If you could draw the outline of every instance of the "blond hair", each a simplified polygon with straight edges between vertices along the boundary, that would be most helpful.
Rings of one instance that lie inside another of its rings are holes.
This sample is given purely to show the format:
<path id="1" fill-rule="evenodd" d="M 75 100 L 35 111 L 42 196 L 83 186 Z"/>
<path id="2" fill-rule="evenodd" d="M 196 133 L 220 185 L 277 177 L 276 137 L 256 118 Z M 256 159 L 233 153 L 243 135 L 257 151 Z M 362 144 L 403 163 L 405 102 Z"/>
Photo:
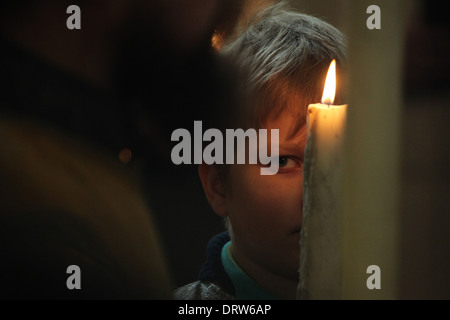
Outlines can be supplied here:
<path id="1" fill-rule="evenodd" d="M 254 17 L 245 29 L 240 31 L 233 37 L 231 42 L 225 44 L 220 51 L 221 55 L 232 62 L 241 73 L 241 89 L 247 100 L 243 109 L 239 115 L 244 124 L 250 127 L 261 127 L 270 115 L 278 116 L 283 110 L 290 109 L 297 114 L 294 132 L 303 126 L 306 120 L 306 111 L 309 104 L 320 102 L 327 69 L 332 60 L 336 59 L 338 67 L 342 67 L 345 56 L 345 42 L 343 34 L 338 30 L 324 21 L 314 17 L 289 10 L 286 4 L 282 2 L 265 8 Z"/>

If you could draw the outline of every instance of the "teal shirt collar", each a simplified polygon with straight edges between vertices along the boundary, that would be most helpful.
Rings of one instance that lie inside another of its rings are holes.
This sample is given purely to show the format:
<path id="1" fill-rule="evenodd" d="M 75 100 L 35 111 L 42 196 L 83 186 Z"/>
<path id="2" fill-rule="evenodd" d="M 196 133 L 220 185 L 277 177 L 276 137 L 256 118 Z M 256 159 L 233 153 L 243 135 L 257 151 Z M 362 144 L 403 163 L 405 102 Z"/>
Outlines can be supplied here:
<path id="1" fill-rule="evenodd" d="M 238 266 L 233 257 L 230 249 L 231 241 L 228 241 L 223 247 L 221 253 L 221 260 L 224 267 L 225 271 L 230 278 L 235 288 L 235 295 L 237 300 L 277 300 L 277 298 L 271 294 L 267 292 L 261 288 Z"/>

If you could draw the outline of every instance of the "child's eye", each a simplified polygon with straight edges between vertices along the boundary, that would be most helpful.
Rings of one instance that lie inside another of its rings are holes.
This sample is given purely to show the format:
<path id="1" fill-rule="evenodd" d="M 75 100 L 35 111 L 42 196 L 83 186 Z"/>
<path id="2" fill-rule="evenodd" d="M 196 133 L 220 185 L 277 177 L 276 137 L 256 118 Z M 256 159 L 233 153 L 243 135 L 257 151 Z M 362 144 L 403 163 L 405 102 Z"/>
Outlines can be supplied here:
<path id="1" fill-rule="evenodd" d="M 288 156 L 280 156 L 279 159 L 279 167 L 282 168 L 291 168 L 300 167 L 300 163 L 298 160 Z"/>

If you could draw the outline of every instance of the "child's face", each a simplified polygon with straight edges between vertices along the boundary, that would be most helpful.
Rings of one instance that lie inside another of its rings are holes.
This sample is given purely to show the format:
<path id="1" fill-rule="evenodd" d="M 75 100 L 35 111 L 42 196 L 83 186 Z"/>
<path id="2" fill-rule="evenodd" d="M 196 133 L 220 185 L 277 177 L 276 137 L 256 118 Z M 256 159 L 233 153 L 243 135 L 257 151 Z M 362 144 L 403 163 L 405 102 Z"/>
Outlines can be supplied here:
<path id="1" fill-rule="evenodd" d="M 290 130 L 294 121 L 292 113 L 285 111 L 275 120 L 268 120 L 265 129 L 279 129 L 279 143 L 280 165 L 278 173 L 274 175 L 261 175 L 259 164 L 231 165 L 227 181 L 226 202 L 227 211 L 233 230 L 233 253 L 238 261 L 245 259 L 269 271 L 294 281 L 298 280 L 298 273 L 300 249 L 299 245 L 302 216 L 303 188 L 303 157 L 306 140 L 306 127 L 292 135 Z"/>

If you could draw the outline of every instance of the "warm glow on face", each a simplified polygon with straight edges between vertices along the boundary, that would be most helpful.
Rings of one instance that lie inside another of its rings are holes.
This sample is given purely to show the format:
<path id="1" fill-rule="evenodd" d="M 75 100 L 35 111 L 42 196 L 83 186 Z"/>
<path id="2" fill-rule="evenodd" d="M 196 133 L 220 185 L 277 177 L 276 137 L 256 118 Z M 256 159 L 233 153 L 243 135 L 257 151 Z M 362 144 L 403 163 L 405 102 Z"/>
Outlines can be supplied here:
<path id="1" fill-rule="evenodd" d="M 334 101 L 336 88 L 336 64 L 334 58 L 330 65 L 327 75 L 325 83 L 324 90 L 322 98 L 322 104 L 332 105 Z"/>

